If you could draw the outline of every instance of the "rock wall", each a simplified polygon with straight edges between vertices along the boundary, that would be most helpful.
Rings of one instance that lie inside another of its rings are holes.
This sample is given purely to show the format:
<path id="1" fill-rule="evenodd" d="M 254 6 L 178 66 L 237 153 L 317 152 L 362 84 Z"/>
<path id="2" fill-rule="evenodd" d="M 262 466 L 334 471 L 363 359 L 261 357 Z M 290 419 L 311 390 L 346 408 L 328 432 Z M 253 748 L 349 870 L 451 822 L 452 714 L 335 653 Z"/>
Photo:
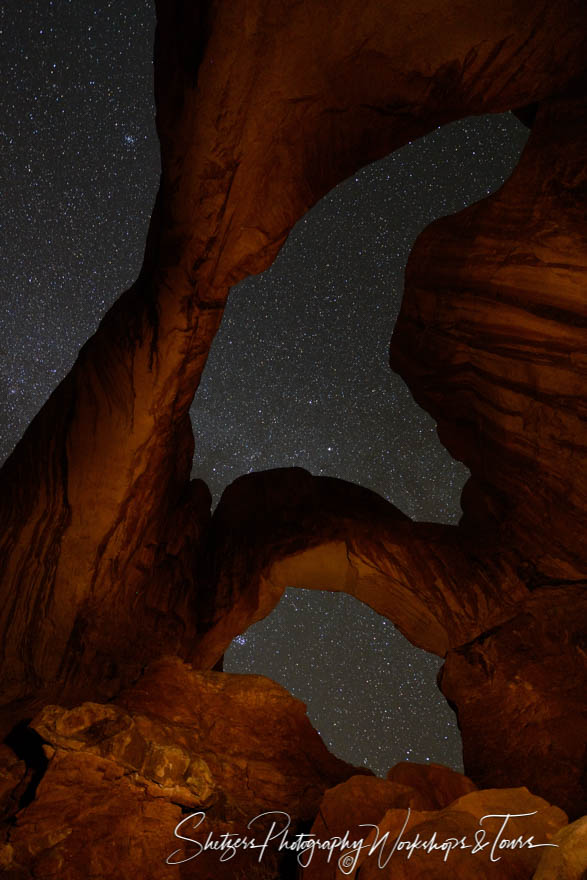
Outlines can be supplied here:
<path id="1" fill-rule="evenodd" d="M 495 112 L 541 100 L 580 74 L 585 56 L 584 8 L 571 0 L 544 7 L 522 0 L 480 7 L 471 0 L 455 11 L 442 0 L 405 6 L 373 0 L 361 4 L 325 2 L 309 16 L 307 5 L 293 0 L 279 6 L 260 0 L 249 3 L 160 3 L 155 53 L 155 82 L 162 161 L 161 185 L 149 232 L 143 269 L 135 285 L 115 304 L 1 472 L 0 551 L 5 562 L 0 595 L 0 672 L 4 699 L 14 702 L 13 719 L 24 711 L 22 702 L 111 696 L 150 659 L 169 649 L 186 656 L 197 625 L 200 541 L 208 523 L 205 488 L 189 483 L 192 443 L 188 411 L 231 284 L 268 266 L 296 220 L 337 182 L 361 166 L 442 123 L 472 113 Z"/>
<path id="2" fill-rule="evenodd" d="M 152 704 L 131 687 L 151 661 L 169 654 L 192 661 L 202 684 L 232 636 L 271 610 L 287 584 L 348 590 L 392 619 L 414 643 L 447 657 L 440 684 L 459 715 L 468 771 L 477 785 L 528 786 L 574 816 L 585 810 L 583 590 L 585 579 L 585 308 L 581 282 L 586 264 L 584 59 L 587 55 L 586 7 L 571 0 L 541 6 L 527 0 L 453 6 L 441 0 L 400 6 L 375 0 L 313 4 L 298 1 L 186 2 L 160 2 L 155 58 L 157 110 L 163 172 L 140 277 L 112 308 L 0 473 L 0 671 L 3 731 L 35 715 L 49 763 L 31 804 L 4 828 L 2 864 L 22 877 L 81 876 L 114 876 L 99 851 L 105 827 L 114 851 L 152 876 L 174 876 L 149 867 L 148 848 L 126 846 L 138 827 L 127 817 L 138 810 L 140 836 L 162 818 L 173 824 L 193 802 L 187 756 L 199 751 L 169 742 L 164 695 L 153 683 Z M 268 266 L 297 219 L 341 178 L 440 124 L 470 114 L 499 111 L 537 104 L 531 139 L 511 180 L 494 196 L 430 227 L 417 242 L 407 271 L 405 300 L 391 345 L 391 364 L 407 380 L 417 399 L 437 420 L 442 441 L 472 470 L 458 529 L 412 523 L 376 496 L 338 481 L 321 481 L 288 472 L 252 476 L 230 488 L 212 519 L 208 489 L 189 477 L 194 443 L 188 413 L 231 284 Z M 9 815 L 35 793 L 30 771 L 11 753 L 3 753 L 2 810 Z M 211 704 L 198 692 L 211 752 L 215 719 L 228 718 L 233 685 L 224 677 Z M 313 799 L 298 815 L 309 822 L 325 789 L 349 772 L 339 768 L 315 785 Z M 238 710 L 250 720 L 254 703 L 273 694 L 268 687 Z M 285 726 L 300 714 L 281 694 Z M 291 775 L 293 788 L 306 785 L 302 760 Z M 479 728 L 490 706 L 500 730 Z M 536 863 L 522 859 L 513 868 L 530 878 Z M 263 526 L 253 531 L 246 525 L 254 509 Z M 198 804 L 207 775 L 199 764 Z M 162 767 L 173 793 L 154 778 Z M 275 767 L 259 774 L 271 788 Z M 549 834 L 565 823 L 558 810 Z M 389 829 L 402 819 L 392 806 Z M 248 760 L 231 755 L 233 771 Z M 218 785 L 226 796 L 231 772 Z"/>
<path id="3" fill-rule="evenodd" d="M 584 293 L 587 247 L 585 216 L 587 136 L 585 82 L 581 79 L 563 96 L 542 103 L 518 166 L 499 192 L 455 215 L 435 222 L 420 236 L 410 256 L 406 274 L 406 293 L 391 343 L 391 364 L 408 382 L 417 400 L 437 419 L 440 438 L 453 455 L 466 463 L 473 475 L 464 492 L 464 529 L 473 533 L 493 528 L 504 551 L 512 548 L 521 559 L 520 573 L 531 589 L 585 579 L 584 527 L 587 492 L 585 461 L 585 332 L 587 313 Z"/>

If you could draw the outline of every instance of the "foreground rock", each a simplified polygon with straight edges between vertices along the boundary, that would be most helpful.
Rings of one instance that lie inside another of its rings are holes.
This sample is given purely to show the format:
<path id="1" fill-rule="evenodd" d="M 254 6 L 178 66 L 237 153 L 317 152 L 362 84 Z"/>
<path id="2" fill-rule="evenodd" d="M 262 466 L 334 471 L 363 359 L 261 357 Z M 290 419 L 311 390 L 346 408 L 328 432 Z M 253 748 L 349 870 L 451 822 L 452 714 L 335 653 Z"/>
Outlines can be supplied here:
<path id="1" fill-rule="evenodd" d="M 6 745 L 0 743 L 0 822 L 6 817 L 16 814 L 19 803 L 30 781 L 31 775 L 24 761 L 20 760 L 14 752 Z"/>
<path id="2" fill-rule="evenodd" d="M 389 770 L 386 780 L 415 789 L 419 794 L 424 806 L 415 809 L 438 810 L 445 808 L 459 798 L 478 789 L 475 783 L 466 776 L 443 765 L 432 763 L 421 764 L 410 762 L 401 762 Z"/>
<path id="3" fill-rule="evenodd" d="M 587 815 L 563 828 L 553 837 L 552 841 L 558 847 L 546 850 L 541 858 L 533 880 L 583 880 L 587 874 Z"/>
<path id="4" fill-rule="evenodd" d="M 390 770 L 386 780 L 361 776 L 354 776 L 326 792 L 311 830 L 316 839 L 322 841 L 348 840 L 353 841 L 364 839 L 369 835 L 370 825 L 377 825 L 388 811 L 392 809 L 417 811 L 436 810 L 451 803 L 461 795 L 475 790 L 474 783 L 461 774 L 440 765 L 425 765 L 401 763 Z M 333 880 L 342 876 L 339 867 L 339 860 L 343 854 L 342 848 L 338 846 L 332 850 L 315 848 L 307 862 L 304 856 L 300 856 L 304 880 Z"/>
<path id="5" fill-rule="evenodd" d="M 531 880 L 542 855 L 554 836 L 567 822 L 566 814 L 522 788 L 476 791 L 459 798 L 442 811 L 424 812 L 393 809 L 387 812 L 368 836 L 360 853 L 347 852 L 342 858 L 347 876 L 360 876 L 361 880 L 446 880 L 447 876 L 464 880 Z M 410 847 L 412 843 L 422 845 Z"/>
<path id="6" fill-rule="evenodd" d="M 197 851 L 196 844 L 184 843 L 173 835 L 178 823 L 185 819 L 184 836 L 202 844 L 210 832 L 219 839 L 226 833 L 253 834 L 262 841 L 275 821 L 283 822 L 287 813 L 293 830 L 314 818 L 325 790 L 360 771 L 332 756 L 308 721 L 304 705 L 275 683 L 264 677 L 197 672 L 173 657 L 153 664 L 137 683 L 114 704 L 86 703 L 71 710 L 48 705 L 31 724 L 45 742 L 49 763 L 32 803 L 18 814 L 14 827 L 7 827 L 0 861 L 22 877 L 59 877 L 63 880 L 96 876 L 113 878 L 178 876 L 179 863 Z M 197 869 L 219 873 L 219 852 L 198 855 Z M 244 851 L 227 863 L 226 878 L 251 863 L 251 852 Z M 278 861 L 278 853 L 269 849 L 262 862 L 270 877 Z M 165 859 L 174 853 L 175 868 L 165 865 Z M 247 832 L 247 824 L 254 819 L 253 832 Z M 275 816 L 256 818 L 268 810 Z"/>

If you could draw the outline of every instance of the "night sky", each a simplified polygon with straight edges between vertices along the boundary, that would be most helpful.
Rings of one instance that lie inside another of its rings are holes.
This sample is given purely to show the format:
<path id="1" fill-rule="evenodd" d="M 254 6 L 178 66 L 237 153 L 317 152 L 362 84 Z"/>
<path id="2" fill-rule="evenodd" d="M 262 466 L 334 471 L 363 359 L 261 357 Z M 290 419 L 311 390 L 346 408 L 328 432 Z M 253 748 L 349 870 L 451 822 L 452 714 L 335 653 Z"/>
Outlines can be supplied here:
<path id="1" fill-rule="evenodd" d="M 415 405 L 405 385 L 388 367 L 389 340 L 401 300 L 405 261 L 418 233 L 436 217 L 455 212 L 498 188 L 511 172 L 528 135 L 526 129 L 510 114 L 465 120 L 431 133 L 343 182 L 298 223 L 272 267 L 261 276 L 247 279 L 234 289 L 192 410 L 196 441 L 194 475 L 206 480 L 217 502 L 223 488 L 243 472 L 292 465 L 357 482 L 379 492 L 415 519 L 454 523 L 459 518 L 459 495 L 468 472 L 440 447 L 432 420 Z M 152 47 L 155 14 L 150 2 L 127 0 L 81 4 L 79 0 L 7 1 L 0 10 L 1 101 L 0 140 L 3 207 L 0 217 L 0 458 L 8 455 L 32 417 L 64 375 L 110 305 L 138 274 L 160 170 L 152 96 Z M 440 660 L 412 647 L 389 622 L 347 595 L 290 590 L 274 613 L 236 640 L 226 657 L 226 670 L 263 673 L 275 678 L 308 704 L 309 714 L 326 741 L 341 757 L 383 773 L 398 760 L 433 760 L 461 768 L 460 742 L 453 715 L 435 685 Z"/>

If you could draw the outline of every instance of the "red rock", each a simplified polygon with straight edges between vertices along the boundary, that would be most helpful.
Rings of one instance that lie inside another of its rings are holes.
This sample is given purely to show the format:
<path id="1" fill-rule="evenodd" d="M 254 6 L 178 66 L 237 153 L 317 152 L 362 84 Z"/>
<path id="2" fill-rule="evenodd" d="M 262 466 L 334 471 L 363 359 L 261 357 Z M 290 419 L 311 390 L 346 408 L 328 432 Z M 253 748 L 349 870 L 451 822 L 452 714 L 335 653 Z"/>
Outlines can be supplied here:
<path id="1" fill-rule="evenodd" d="M 556 844 L 556 848 L 550 848 L 544 851 L 532 880 L 584 880 L 587 870 L 587 815 L 571 824 L 562 828 L 552 839 L 552 843 Z"/>
<path id="2" fill-rule="evenodd" d="M 113 704 L 86 703 L 72 709 L 48 705 L 31 724 L 49 745 L 49 765 L 32 803 L 19 813 L 14 828 L 8 828 L 0 857 L 11 870 L 23 870 L 23 877 L 50 877 L 58 873 L 61 880 L 72 880 L 88 876 L 127 877 L 134 871 L 148 878 L 179 876 L 177 867 L 166 876 L 163 860 L 175 853 L 174 861 L 197 866 L 197 876 L 233 877 L 255 865 L 256 877 L 273 876 L 281 856 L 277 842 L 268 846 L 259 868 L 256 850 L 237 850 L 234 858 L 220 865 L 221 850 L 197 853 L 210 834 L 221 843 L 223 834 L 253 835 L 262 843 L 274 824 L 290 819 L 292 835 L 314 818 L 325 790 L 354 774 L 363 773 L 330 754 L 306 716 L 304 705 L 279 685 L 263 677 L 195 671 L 176 658 L 166 658 L 149 667 L 139 681 Z M 183 835 L 188 843 L 174 833 L 182 819 Z M 402 789 L 385 782 L 388 788 Z"/>
<path id="3" fill-rule="evenodd" d="M 3 730 L 46 705 L 109 701 L 132 683 L 151 660 L 171 652 L 213 666 L 230 636 L 271 609 L 288 577 L 318 587 L 317 567 L 393 619 L 416 644 L 441 654 L 451 650 L 442 683 L 460 715 L 467 771 L 478 783 L 514 777 L 575 810 L 582 799 L 577 743 L 585 741 L 578 707 L 585 680 L 579 679 L 578 620 L 568 620 L 572 584 L 585 581 L 584 527 L 587 489 L 585 462 L 583 301 L 585 142 L 583 83 L 587 8 L 571 0 L 542 6 L 520 0 L 482 4 L 467 0 L 456 10 L 444 0 L 396 5 L 367 0 L 360 7 L 328 0 L 307 13 L 306 3 L 266 4 L 196 3 L 159 2 L 155 69 L 163 176 L 140 277 L 114 306 L 0 472 L 0 680 Z M 371 498 L 367 514 L 348 485 L 325 494 L 347 500 L 319 522 L 315 507 L 307 519 L 316 536 L 294 524 L 274 523 L 248 554 L 217 520 L 210 538 L 209 491 L 190 477 L 193 440 L 188 414 L 231 284 L 268 267 L 296 220 L 330 188 L 358 168 L 453 118 L 540 103 L 528 148 L 510 181 L 494 196 L 429 228 L 418 241 L 407 270 L 405 301 L 392 344 L 392 363 L 437 422 L 443 442 L 473 473 L 464 496 L 465 520 L 457 529 L 411 524 Z M 168 764 L 170 786 L 153 788 L 160 762 L 123 765 L 95 753 L 58 747 L 35 800 L 19 817 L 2 859 L 37 876 L 103 874 L 113 867 L 100 848 L 105 835 L 125 877 L 148 864 L 147 843 L 129 844 L 154 824 L 154 792 L 189 790 L 182 745 Z M 243 706 L 232 722 L 247 743 L 218 786 L 244 794 L 251 761 L 271 798 L 279 789 L 301 814 L 320 798 L 322 781 L 306 791 L 295 781 L 314 772 L 304 758 L 279 781 L 265 763 L 286 758 L 248 725 L 258 693 L 202 677 L 201 741 L 227 740 L 226 706 Z M 177 722 L 156 712 L 172 710 L 162 692 L 141 695 L 142 684 L 97 721 L 121 726 L 111 739 L 122 761 L 146 729 L 158 731 Z M 281 730 L 305 743 L 300 710 L 266 684 L 262 706 L 272 705 Z M 469 701 L 469 678 L 494 706 L 489 733 L 480 729 Z M 235 571 L 207 565 L 221 545 Z M 571 674 L 564 707 L 556 701 L 557 683 Z M 559 587 L 567 597 L 559 614 L 549 603 Z M 88 789 L 87 805 L 75 820 L 76 797 Z M 168 821 L 177 817 L 177 808 L 164 798 Z M 548 625 L 553 619 L 560 644 L 553 646 Z M 474 820 L 445 818 L 451 828 Z M 133 788 L 133 772 L 149 787 Z M 139 823 L 128 817 L 139 807 Z"/>
<path id="4" fill-rule="evenodd" d="M 469 467 L 472 475 L 463 495 L 465 514 L 461 527 L 476 534 L 480 547 L 493 533 L 502 555 L 516 554 L 520 575 L 532 589 L 585 579 L 584 521 L 587 502 L 585 399 L 585 319 L 584 277 L 587 249 L 585 234 L 585 157 L 587 153 L 585 88 L 579 84 L 569 95 L 544 102 L 539 108 L 527 145 L 511 177 L 498 192 L 451 217 L 443 218 L 429 226 L 418 239 L 407 263 L 405 296 L 391 344 L 391 364 L 409 384 L 418 402 L 437 419 L 440 439 L 453 455 Z"/>
<path id="5" fill-rule="evenodd" d="M 428 807 L 427 799 L 416 788 L 398 782 L 363 776 L 354 776 L 344 782 L 326 791 L 310 833 L 319 841 L 334 841 L 338 838 L 343 839 L 348 832 L 348 840 L 354 841 L 368 836 L 371 825 L 377 825 L 388 810 L 394 808 L 422 810 Z M 342 853 L 340 846 L 324 849 L 316 848 L 307 862 L 300 855 L 300 863 L 305 867 L 302 873 L 304 880 L 329 880 L 340 876 L 337 867 L 338 860 Z"/>
<path id="6" fill-rule="evenodd" d="M 511 620 L 469 644 L 449 654 L 440 674 L 441 690 L 455 707 L 463 741 L 464 764 L 472 778 L 481 788 L 491 784 L 503 787 L 532 783 L 534 792 L 561 806 L 573 818 L 582 815 L 587 807 L 585 784 L 585 744 L 587 740 L 587 707 L 585 702 L 587 666 L 583 645 L 587 615 L 587 596 L 581 586 L 537 591 Z"/>
<path id="7" fill-rule="evenodd" d="M 19 802 L 30 780 L 31 774 L 27 769 L 25 762 L 19 759 L 13 751 L 6 745 L 0 743 L 0 822 L 6 817 L 12 815 L 17 811 Z"/>
<path id="8" fill-rule="evenodd" d="M 293 0 L 275 12 L 256 0 L 245 9 L 228 1 L 209 6 L 160 1 L 155 60 L 157 121 L 162 153 L 162 181 L 149 232 L 144 264 L 137 282 L 116 303 L 0 472 L 0 553 L 6 565 L 0 591 L 0 676 L 4 700 L 14 702 L 4 715 L 5 727 L 26 715 L 28 705 L 110 698 L 152 659 L 172 650 L 187 658 L 198 626 L 198 591 L 202 576 L 202 544 L 208 524 L 207 491 L 189 481 L 193 444 L 188 412 L 231 284 L 268 266 L 298 218 L 335 184 L 366 163 L 454 118 L 527 105 L 562 89 L 584 69 L 585 9 L 572 0 L 545 7 L 518 0 L 481 5 L 471 0 L 460 5 L 458 16 L 445 0 L 389 6 L 374 0 L 363 2 L 359 18 L 353 5 L 327 0 L 308 17 L 305 5 Z"/>
<path id="9" fill-rule="evenodd" d="M 408 815 L 407 810 L 390 810 L 366 840 L 357 861 L 361 880 L 421 880 L 446 880 L 447 876 L 464 880 L 530 880 L 544 851 L 541 845 L 549 843 L 557 831 L 567 823 L 564 812 L 522 789 L 476 791 L 462 797 L 443 810 L 436 812 L 412 812 Z M 414 848 L 410 856 L 410 842 L 424 843 L 430 841 L 441 849 Z M 536 848 L 528 848 L 529 840 Z M 497 815 L 503 818 L 484 818 Z M 356 876 L 353 870 L 348 876 Z M 478 844 L 489 844 L 482 848 Z"/>
<path id="10" fill-rule="evenodd" d="M 283 687 L 263 676 L 196 671 L 172 656 L 152 664 L 136 684 L 117 699 L 115 704 L 102 705 L 88 703 L 71 710 L 48 706 L 31 724 L 45 739 L 58 748 L 79 749 L 111 759 L 160 789 L 158 794 L 188 806 L 204 808 L 224 799 L 238 806 L 238 813 L 251 819 L 264 810 L 287 810 L 295 821 L 312 819 L 325 789 L 360 771 L 330 754 L 307 718 L 305 705 L 291 696 Z"/>
<path id="11" fill-rule="evenodd" d="M 419 793 L 425 806 L 416 808 L 426 810 L 439 810 L 449 806 L 455 800 L 477 789 L 476 785 L 464 775 L 445 766 L 434 763 L 419 764 L 411 762 L 401 762 L 390 769 L 387 775 L 387 779 L 392 782 L 411 787 Z"/>
<path id="12" fill-rule="evenodd" d="M 12 876 L 43 878 L 59 877 L 68 880 L 85 880 L 89 877 L 111 878 L 115 880 L 136 876 L 161 880 L 180 877 L 179 869 L 166 865 L 164 861 L 174 846 L 173 831 L 182 817 L 181 807 L 162 798 L 155 798 L 114 762 L 83 752 L 66 752 L 58 750 L 50 762 L 49 768 L 38 789 L 36 799 L 18 815 L 16 824 L 9 832 L 9 842 L 0 849 L 0 865 L 3 857 Z"/>
<path id="13" fill-rule="evenodd" d="M 458 645 L 511 616 L 517 602 L 527 597 L 528 591 L 507 559 L 490 553 L 482 555 L 453 527 L 411 522 L 399 510 L 372 491 L 333 478 L 314 477 L 300 468 L 284 468 L 242 476 L 226 489 L 212 520 L 211 542 L 216 585 L 201 604 L 201 637 L 193 650 L 192 663 L 210 669 L 222 655 L 234 637 L 273 610 L 287 586 L 346 591 L 393 621 L 406 637 L 416 645 L 443 656 L 450 647 Z"/>

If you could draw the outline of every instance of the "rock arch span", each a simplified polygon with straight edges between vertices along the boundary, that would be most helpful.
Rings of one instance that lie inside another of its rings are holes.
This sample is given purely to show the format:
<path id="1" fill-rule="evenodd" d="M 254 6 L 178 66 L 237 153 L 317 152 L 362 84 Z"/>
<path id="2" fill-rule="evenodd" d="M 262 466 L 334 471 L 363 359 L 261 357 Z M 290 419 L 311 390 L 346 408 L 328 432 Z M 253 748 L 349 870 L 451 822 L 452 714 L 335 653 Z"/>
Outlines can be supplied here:
<path id="1" fill-rule="evenodd" d="M 400 623 L 423 642 L 424 621 L 430 621 L 432 649 L 449 653 L 443 687 L 449 689 L 448 670 L 462 663 L 476 674 L 504 669 L 513 644 L 520 648 L 519 689 L 512 705 L 503 697 L 501 726 L 510 730 L 521 712 L 533 710 L 533 735 L 512 740 L 507 757 L 488 731 L 475 730 L 467 760 L 478 778 L 521 778 L 574 813 L 581 808 L 584 654 L 577 651 L 585 562 L 584 304 L 581 297 L 586 248 L 584 235 L 585 153 L 584 101 L 585 9 L 571 0 L 547 7 L 520 0 L 488 7 L 472 3 L 459 7 L 459 19 L 439 0 L 425 5 L 324 3 L 309 16 L 307 4 L 293 1 L 279 8 L 262 1 L 249 3 L 158 3 L 156 90 L 163 173 L 140 276 L 109 312 L 66 378 L 31 425 L 1 473 L 0 546 L 4 568 L 0 598 L 0 659 L 5 729 L 48 701 L 111 698 L 150 661 L 167 652 L 192 657 L 216 625 L 214 602 L 225 609 L 222 582 L 209 579 L 209 498 L 204 485 L 188 480 L 194 442 L 187 413 L 231 284 L 268 266 L 296 219 L 334 184 L 357 168 L 444 122 L 467 115 L 539 104 L 530 142 L 513 177 L 498 194 L 458 215 L 435 223 L 419 240 L 408 266 L 405 301 L 392 344 L 392 365 L 404 375 L 418 400 L 437 418 L 444 444 L 472 470 L 455 545 L 429 561 L 429 570 L 446 569 L 453 552 L 469 572 L 484 572 L 486 593 L 473 584 L 464 612 L 424 613 L 432 585 L 423 577 L 417 613 Z M 573 729 L 573 736 L 559 742 L 555 769 L 544 775 L 554 722 Z M 561 646 L 551 667 L 533 633 L 554 632 Z M 562 669 L 570 683 L 561 704 L 557 682 Z M 390 569 L 395 579 L 407 551 L 402 548 Z M 532 685 L 524 662 L 543 671 Z M 459 633 L 460 647 L 447 636 L 459 619 Z M 399 595 L 417 608 L 403 583 Z"/>

